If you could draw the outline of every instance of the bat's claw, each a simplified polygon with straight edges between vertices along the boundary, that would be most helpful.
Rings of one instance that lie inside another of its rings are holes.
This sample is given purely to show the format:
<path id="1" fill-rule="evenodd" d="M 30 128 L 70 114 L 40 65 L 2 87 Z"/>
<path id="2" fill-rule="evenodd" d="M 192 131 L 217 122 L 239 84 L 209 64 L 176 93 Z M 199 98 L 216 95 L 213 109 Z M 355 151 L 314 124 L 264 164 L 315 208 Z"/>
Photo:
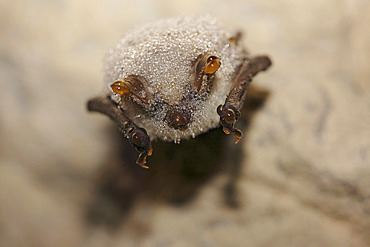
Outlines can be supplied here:
<path id="1" fill-rule="evenodd" d="M 139 156 L 136 162 L 136 164 L 137 164 L 144 168 L 148 169 L 149 168 L 146 164 L 145 166 L 146 163 L 146 159 L 148 155 L 143 153 L 142 153 L 140 154 L 139 155 Z"/>

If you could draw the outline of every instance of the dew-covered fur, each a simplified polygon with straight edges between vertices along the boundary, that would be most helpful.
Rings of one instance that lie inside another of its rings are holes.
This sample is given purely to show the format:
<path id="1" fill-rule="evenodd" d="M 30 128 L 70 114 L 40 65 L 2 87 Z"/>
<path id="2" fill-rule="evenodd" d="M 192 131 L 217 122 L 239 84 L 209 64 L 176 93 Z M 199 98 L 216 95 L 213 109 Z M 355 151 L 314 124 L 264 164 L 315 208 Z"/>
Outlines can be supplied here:
<path id="1" fill-rule="evenodd" d="M 210 129 L 219 126 L 219 117 L 216 111 L 217 106 L 224 103 L 227 95 L 229 93 L 235 71 L 246 56 L 241 47 L 230 43 L 229 38 L 235 34 L 223 29 L 216 19 L 208 16 L 202 17 L 186 17 L 182 16 L 149 24 L 130 31 L 119 42 L 114 48 L 109 49 L 105 61 L 105 86 L 110 89 L 110 84 L 116 80 L 123 79 L 129 75 L 139 75 L 145 77 L 149 83 L 149 91 L 153 93 L 155 97 L 153 102 L 167 102 L 162 104 L 153 111 L 145 111 L 135 106 L 133 102 L 110 91 L 113 100 L 122 105 L 126 115 L 136 124 L 146 130 L 151 139 L 159 139 L 177 142 L 184 138 L 194 137 Z M 193 107 L 192 120 L 186 130 L 177 130 L 168 126 L 164 119 L 170 106 L 178 104 L 185 94 L 189 94 L 189 85 L 194 78 L 193 65 L 197 58 L 204 54 L 216 55 L 221 61 L 221 66 L 216 73 L 214 85 L 206 100 L 194 99 L 190 103 Z"/>

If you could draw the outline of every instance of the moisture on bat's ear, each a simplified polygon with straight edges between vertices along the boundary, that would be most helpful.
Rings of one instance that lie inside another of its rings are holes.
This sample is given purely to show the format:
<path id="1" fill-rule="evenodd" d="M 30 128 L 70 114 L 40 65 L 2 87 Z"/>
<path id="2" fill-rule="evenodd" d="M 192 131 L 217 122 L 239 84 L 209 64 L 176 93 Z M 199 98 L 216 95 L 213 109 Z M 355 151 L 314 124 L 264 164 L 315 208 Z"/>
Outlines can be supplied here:
<path id="1" fill-rule="evenodd" d="M 214 75 L 220 67 L 221 65 L 220 57 L 219 59 L 217 56 L 206 54 L 208 55 L 203 55 L 199 56 L 194 65 L 194 73 L 195 77 L 192 84 L 194 90 L 200 94 L 201 95 L 206 92 L 207 92 L 211 89 L 214 77 Z"/>
<path id="2" fill-rule="evenodd" d="M 210 56 L 207 58 L 207 62 L 205 67 L 203 71 L 205 75 L 206 74 L 208 75 L 210 74 L 214 74 L 219 68 L 221 64 L 220 59 L 218 57 L 214 56 Z"/>
<path id="3" fill-rule="evenodd" d="M 132 97 L 132 96 L 138 99 L 140 103 L 149 106 L 154 97 L 149 91 L 148 88 L 149 84 L 144 77 L 135 75 L 130 75 L 128 76 L 122 80 L 118 80 L 114 82 L 110 85 L 111 90 L 115 93 L 121 95 L 125 97 Z"/>

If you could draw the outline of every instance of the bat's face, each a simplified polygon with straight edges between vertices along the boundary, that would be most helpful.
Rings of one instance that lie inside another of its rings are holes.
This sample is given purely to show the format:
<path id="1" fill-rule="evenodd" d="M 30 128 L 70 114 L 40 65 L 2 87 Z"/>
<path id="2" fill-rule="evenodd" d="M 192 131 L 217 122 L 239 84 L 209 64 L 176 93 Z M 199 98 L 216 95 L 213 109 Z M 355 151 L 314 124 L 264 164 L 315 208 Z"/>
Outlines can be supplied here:
<path id="1" fill-rule="evenodd" d="M 105 62 L 105 83 L 109 93 L 109 97 L 97 97 L 89 100 L 87 109 L 105 114 L 114 120 L 131 144 L 140 153 L 136 163 L 146 168 L 146 158 L 152 154 L 151 140 L 158 138 L 178 143 L 182 138 L 194 137 L 209 130 L 221 124 L 224 133 L 234 135 L 237 144 L 243 133 L 234 126 L 240 116 L 240 111 L 247 93 L 249 84 L 254 76 L 270 67 L 272 61 L 266 56 L 249 57 L 239 44 L 240 34 L 233 35 L 229 32 L 221 28 L 214 18 L 206 17 L 178 17 L 157 22 L 135 29 L 127 34 L 116 46 L 108 51 Z"/>
<path id="2" fill-rule="evenodd" d="M 220 118 L 216 111 L 217 107 L 225 102 L 226 97 L 230 91 L 232 80 L 246 55 L 242 48 L 235 41 L 233 34 L 221 28 L 214 18 L 206 17 L 179 17 L 172 19 L 156 22 L 131 31 L 113 48 L 109 50 L 105 62 L 105 82 L 113 100 L 121 106 L 127 116 L 137 125 L 145 129 L 151 139 L 159 138 L 163 140 L 171 140 L 178 142 L 182 138 L 194 137 L 199 134 L 217 126 Z"/>

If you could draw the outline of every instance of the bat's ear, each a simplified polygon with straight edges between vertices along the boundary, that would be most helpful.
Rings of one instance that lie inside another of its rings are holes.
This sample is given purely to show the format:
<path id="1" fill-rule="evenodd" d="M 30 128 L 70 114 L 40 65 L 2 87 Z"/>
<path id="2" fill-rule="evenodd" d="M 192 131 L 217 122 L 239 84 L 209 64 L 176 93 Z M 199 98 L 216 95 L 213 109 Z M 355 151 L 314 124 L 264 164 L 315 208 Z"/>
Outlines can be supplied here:
<path id="1" fill-rule="evenodd" d="M 148 88 L 149 84 L 145 79 L 144 77 L 134 75 L 130 75 L 122 80 L 118 80 L 114 82 L 110 85 L 111 90 L 115 93 L 121 95 L 125 97 L 129 97 L 133 96 L 136 97 L 139 101 L 145 105 L 150 105 L 154 97 L 149 91 Z"/>
<path id="2" fill-rule="evenodd" d="M 220 68 L 221 64 L 220 58 L 216 57 L 218 56 L 211 55 L 205 54 L 207 55 L 201 55 L 196 61 L 194 65 L 194 72 L 195 76 L 194 80 L 192 84 L 194 90 L 199 93 L 208 91 L 211 87 L 211 85 L 207 85 L 212 83 L 212 80 L 210 80 L 219 68 Z"/>

